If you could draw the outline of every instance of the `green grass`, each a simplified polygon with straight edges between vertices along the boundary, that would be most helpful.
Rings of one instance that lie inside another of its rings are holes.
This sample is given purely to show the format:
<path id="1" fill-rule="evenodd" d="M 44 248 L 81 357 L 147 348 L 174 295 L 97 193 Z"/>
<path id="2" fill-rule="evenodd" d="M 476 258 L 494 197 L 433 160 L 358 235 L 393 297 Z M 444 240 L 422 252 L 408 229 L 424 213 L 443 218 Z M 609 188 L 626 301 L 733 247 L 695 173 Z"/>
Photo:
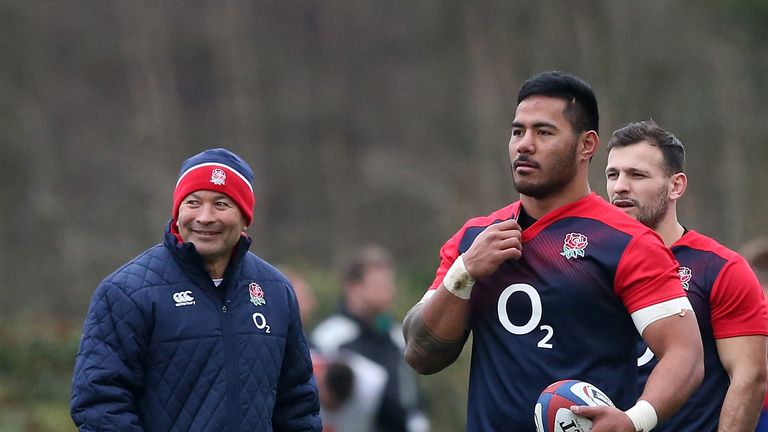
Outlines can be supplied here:
<path id="1" fill-rule="evenodd" d="M 0 331 L 0 410 L 0 432 L 70 432 L 76 430 L 69 416 L 69 396 L 71 384 L 71 374 L 80 334 L 80 329 L 67 322 L 36 317 L 19 319 L 3 325 Z"/>

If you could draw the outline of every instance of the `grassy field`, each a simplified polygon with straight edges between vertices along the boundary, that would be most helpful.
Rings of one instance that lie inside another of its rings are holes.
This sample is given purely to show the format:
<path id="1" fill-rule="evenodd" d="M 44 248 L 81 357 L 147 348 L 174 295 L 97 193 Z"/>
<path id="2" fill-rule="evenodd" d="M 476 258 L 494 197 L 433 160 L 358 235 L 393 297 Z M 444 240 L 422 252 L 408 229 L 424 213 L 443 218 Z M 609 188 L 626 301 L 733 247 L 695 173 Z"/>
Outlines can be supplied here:
<path id="1" fill-rule="evenodd" d="M 70 419 L 68 405 L 71 382 L 71 374 L 81 329 L 70 323 L 39 317 L 26 317 L 3 325 L 0 329 L 0 389 L 0 432 L 69 432 L 77 430 Z"/>

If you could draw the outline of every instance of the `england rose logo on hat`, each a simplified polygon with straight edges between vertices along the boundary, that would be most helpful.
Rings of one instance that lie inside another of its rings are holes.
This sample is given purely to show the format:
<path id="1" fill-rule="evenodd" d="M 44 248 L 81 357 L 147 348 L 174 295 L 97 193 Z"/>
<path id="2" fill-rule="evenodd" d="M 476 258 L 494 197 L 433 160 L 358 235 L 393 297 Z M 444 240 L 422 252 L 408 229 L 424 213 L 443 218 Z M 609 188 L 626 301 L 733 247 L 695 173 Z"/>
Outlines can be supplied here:
<path id="1" fill-rule="evenodd" d="M 560 254 L 567 259 L 583 257 L 585 256 L 585 249 L 588 244 L 588 240 L 586 236 L 580 233 L 570 233 L 566 235 L 564 242 L 563 250 Z"/>
<path id="2" fill-rule="evenodd" d="M 222 193 L 231 198 L 240 209 L 246 221 L 246 227 L 252 223 L 255 200 L 252 183 L 254 178 L 253 171 L 245 161 L 237 155 L 223 148 L 217 148 L 204 151 L 186 160 L 182 165 L 173 196 L 173 219 L 178 220 L 179 207 L 183 199 L 191 193 L 200 190 L 210 190 Z"/>
<path id="3" fill-rule="evenodd" d="M 217 168 L 212 170 L 211 177 L 211 183 L 222 186 L 225 185 L 226 179 L 226 174 L 224 170 Z"/>

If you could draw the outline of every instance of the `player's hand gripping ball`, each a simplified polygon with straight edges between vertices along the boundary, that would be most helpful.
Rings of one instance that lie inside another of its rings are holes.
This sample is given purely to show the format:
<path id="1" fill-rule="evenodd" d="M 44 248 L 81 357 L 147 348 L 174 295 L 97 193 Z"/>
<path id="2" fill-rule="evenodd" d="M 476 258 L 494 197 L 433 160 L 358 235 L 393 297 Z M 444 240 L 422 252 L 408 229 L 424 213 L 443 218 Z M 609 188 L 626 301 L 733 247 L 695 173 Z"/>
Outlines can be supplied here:
<path id="1" fill-rule="evenodd" d="M 588 406 L 614 406 L 609 397 L 594 385 L 578 380 L 561 380 L 550 385 L 542 391 L 537 401 L 534 412 L 534 416 L 537 432 L 589 432 L 592 428 L 592 421 L 586 418 L 578 416 L 571 412 L 570 407 L 575 405 Z"/>

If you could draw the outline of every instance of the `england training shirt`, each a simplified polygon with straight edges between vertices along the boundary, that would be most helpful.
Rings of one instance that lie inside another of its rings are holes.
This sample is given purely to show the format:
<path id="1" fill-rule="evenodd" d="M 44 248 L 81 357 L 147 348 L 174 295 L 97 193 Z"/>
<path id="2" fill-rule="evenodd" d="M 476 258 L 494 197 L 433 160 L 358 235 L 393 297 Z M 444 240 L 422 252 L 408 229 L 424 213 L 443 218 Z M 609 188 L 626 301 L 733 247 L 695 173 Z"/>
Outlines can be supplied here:
<path id="1" fill-rule="evenodd" d="M 682 408 L 671 418 L 653 430 L 675 432 L 688 430 L 717 432 L 721 408 L 730 383 L 729 376 L 721 363 L 717 352 L 716 339 L 753 335 L 768 335 L 768 315 L 763 292 L 756 277 L 742 257 L 708 237 L 693 231 L 688 231 L 670 248 L 680 264 L 678 274 L 696 314 L 702 338 L 704 351 L 705 375 L 702 383 Z M 642 392 L 649 375 L 658 361 L 644 343 L 640 342 L 638 363 L 640 370 L 638 391 Z"/>
<path id="2" fill-rule="evenodd" d="M 578 379 L 590 382 L 604 391 L 620 409 L 627 409 L 636 402 L 636 355 L 637 331 L 630 314 L 650 306 L 670 300 L 684 297 L 673 256 L 655 233 L 594 194 L 550 212 L 523 231 L 522 259 L 504 262 L 493 275 L 477 280 L 470 299 L 470 326 L 473 336 L 468 402 L 467 431 L 496 431 L 529 432 L 535 429 L 533 418 L 534 406 L 541 391 L 550 384 L 561 379 Z M 470 219 L 441 249 L 441 261 L 434 281 L 425 299 L 439 287 L 446 272 L 458 256 L 467 250 L 479 233 L 492 224 L 515 217 L 521 208 L 518 201 L 487 216 Z"/>

